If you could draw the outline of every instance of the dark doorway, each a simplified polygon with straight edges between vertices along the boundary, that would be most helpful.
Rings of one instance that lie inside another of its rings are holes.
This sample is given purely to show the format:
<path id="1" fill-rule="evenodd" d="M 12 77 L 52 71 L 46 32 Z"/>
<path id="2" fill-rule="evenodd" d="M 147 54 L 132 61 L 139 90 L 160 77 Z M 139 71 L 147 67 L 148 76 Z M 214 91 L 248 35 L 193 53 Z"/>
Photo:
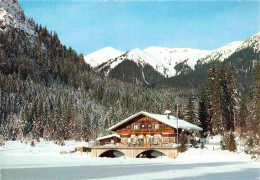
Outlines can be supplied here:
<path id="1" fill-rule="evenodd" d="M 109 150 L 105 152 L 100 155 L 99 157 L 105 157 L 114 158 L 125 157 L 125 154 L 119 151 L 115 150 Z"/>
<path id="2" fill-rule="evenodd" d="M 136 156 L 136 158 L 156 158 L 165 157 L 166 155 L 158 151 L 154 150 L 148 150 L 146 151 L 145 151 Z"/>

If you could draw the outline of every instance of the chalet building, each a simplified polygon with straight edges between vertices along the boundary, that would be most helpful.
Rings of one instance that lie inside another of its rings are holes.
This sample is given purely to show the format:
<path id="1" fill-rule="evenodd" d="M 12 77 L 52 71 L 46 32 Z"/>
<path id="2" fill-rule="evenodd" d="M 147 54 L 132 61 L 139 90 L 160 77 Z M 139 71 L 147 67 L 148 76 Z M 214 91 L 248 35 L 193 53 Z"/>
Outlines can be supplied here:
<path id="1" fill-rule="evenodd" d="M 120 138 L 120 146 L 128 146 L 132 147 L 139 146 L 147 147 L 154 146 L 173 146 L 176 142 L 177 131 L 176 130 L 178 126 L 179 134 L 182 130 L 187 131 L 201 131 L 202 128 L 190 123 L 175 117 L 170 115 L 171 111 L 165 111 L 164 115 L 157 114 L 153 114 L 146 112 L 142 111 L 135 114 L 120 122 L 109 128 L 109 131 L 115 132 Z M 106 142 L 110 140 L 111 141 L 110 137 L 106 137 L 102 140 L 107 139 Z M 105 143 L 105 141 L 100 141 L 100 145 Z"/>
<path id="2" fill-rule="evenodd" d="M 97 138 L 97 142 L 98 141 L 100 146 L 107 145 L 115 145 L 119 143 L 120 143 L 120 136 L 117 134 L 112 134 L 110 135 Z"/>

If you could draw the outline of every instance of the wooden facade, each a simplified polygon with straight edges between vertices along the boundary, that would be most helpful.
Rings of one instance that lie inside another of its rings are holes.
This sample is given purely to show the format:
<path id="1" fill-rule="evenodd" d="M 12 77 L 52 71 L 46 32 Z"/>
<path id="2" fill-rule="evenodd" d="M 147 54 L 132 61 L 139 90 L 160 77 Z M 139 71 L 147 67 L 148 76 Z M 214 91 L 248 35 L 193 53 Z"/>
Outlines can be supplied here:
<path id="1" fill-rule="evenodd" d="M 171 146 L 176 143 L 176 140 L 174 132 L 174 128 L 160 122 L 149 117 L 143 116 L 145 115 L 140 115 L 125 123 L 120 126 L 116 129 L 117 134 L 120 135 L 121 140 L 120 144 L 124 146 L 141 146 L 145 147 L 154 146 Z"/>
<path id="2" fill-rule="evenodd" d="M 108 144 L 112 145 L 111 144 L 117 145 L 115 144 L 120 143 L 120 138 L 119 138 L 115 136 L 111 137 L 110 137 L 102 139 L 99 140 L 99 144 L 102 146 Z"/>

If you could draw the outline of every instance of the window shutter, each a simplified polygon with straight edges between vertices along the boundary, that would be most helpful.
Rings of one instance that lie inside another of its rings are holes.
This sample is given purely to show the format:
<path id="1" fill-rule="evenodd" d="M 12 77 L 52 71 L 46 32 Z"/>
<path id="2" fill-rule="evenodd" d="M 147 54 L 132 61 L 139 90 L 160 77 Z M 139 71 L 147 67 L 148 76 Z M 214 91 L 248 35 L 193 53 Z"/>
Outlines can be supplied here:
<path id="1" fill-rule="evenodd" d="M 152 124 L 152 129 L 155 129 L 155 124 Z"/>
<path id="2" fill-rule="evenodd" d="M 140 123 L 138 126 L 138 129 L 140 129 Z"/>
<path id="3" fill-rule="evenodd" d="M 131 125 L 131 129 L 134 129 L 134 125 Z"/>

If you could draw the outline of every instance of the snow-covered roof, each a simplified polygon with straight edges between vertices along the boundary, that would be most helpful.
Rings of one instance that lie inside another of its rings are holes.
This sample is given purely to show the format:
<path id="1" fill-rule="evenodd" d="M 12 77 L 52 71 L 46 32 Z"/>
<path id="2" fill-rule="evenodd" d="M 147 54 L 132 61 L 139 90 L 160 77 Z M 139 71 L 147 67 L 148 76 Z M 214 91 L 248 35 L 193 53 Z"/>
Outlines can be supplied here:
<path id="1" fill-rule="evenodd" d="M 177 118 L 178 120 L 178 129 L 192 130 L 196 130 L 200 131 L 203 130 L 203 129 L 195 125 L 178 118 L 174 117 L 175 116 L 170 116 L 170 119 L 166 119 L 168 118 L 164 115 L 158 114 L 154 114 L 143 111 L 141 111 L 137 113 L 118 123 L 108 129 L 110 131 L 112 131 L 123 124 L 127 122 L 140 115 L 143 115 L 151 118 L 160 122 L 168 125 L 174 128 L 177 128 Z"/>
<path id="2" fill-rule="evenodd" d="M 171 114 L 171 111 L 169 110 L 167 110 L 163 113 L 166 114 Z"/>
<path id="3" fill-rule="evenodd" d="M 120 136 L 116 134 L 112 134 L 110 135 L 104 136 L 97 138 L 97 141 L 109 138 L 113 137 L 117 137 L 120 138 Z"/>

